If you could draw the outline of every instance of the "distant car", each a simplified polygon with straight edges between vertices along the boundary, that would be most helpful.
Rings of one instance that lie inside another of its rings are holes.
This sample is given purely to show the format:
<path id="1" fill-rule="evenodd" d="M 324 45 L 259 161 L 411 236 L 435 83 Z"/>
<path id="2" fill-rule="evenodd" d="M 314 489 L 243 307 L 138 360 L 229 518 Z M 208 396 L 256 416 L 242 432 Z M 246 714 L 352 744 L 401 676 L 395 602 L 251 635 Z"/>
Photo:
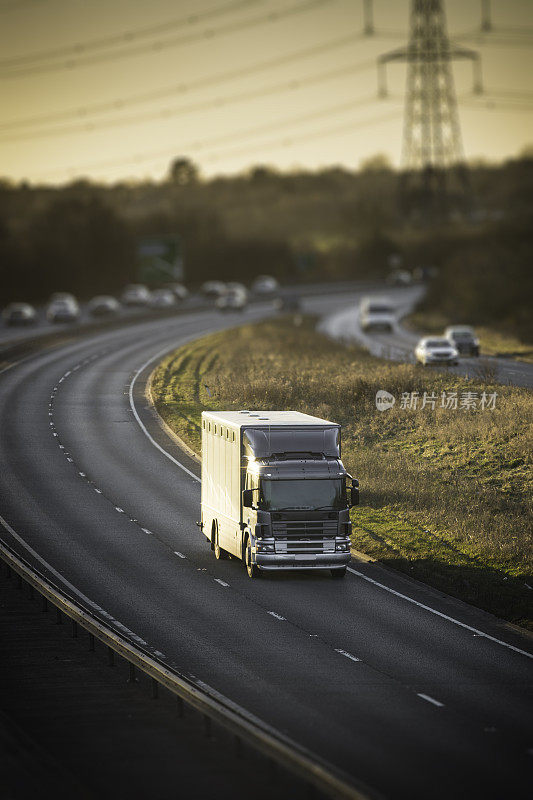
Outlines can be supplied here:
<path id="1" fill-rule="evenodd" d="M 183 284 L 179 283 L 168 284 L 165 288 L 167 288 L 172 291 L 176 299 L 182 301 L 186 299 L 189 295 L 189 291 Z"/>
<path id="2" fill-rule="evenodd" d="M 396 313 L 394 305 L 385 298 L 363 298 L 359 306 L 359 317 L 362 330 L 393 330 L 396 319 Z"/>
<path id="3" fill-rule="evenodd" d="M 413 279 L 412 274 L 407 270 L 403 269 L 399 269 L 393 271 L 388 277 L 388 282 L 395 286 L 406 286 L 411 284 Z"/>
<path id="4" fill-rule="evenodd" d="M 276 293 L 279 289 L 279 283 L 274 277 L 267 275 L 259 275 L 253 282 L 251 287 L 253 292 L 260 295 L 271 295 Z"/>
<path id="5" fill-rule="evenodd" d="M 50 296 L 49 303 L 56 301 L 63 301 L 67 302 L 78 303 L 74 295 L 70 293 L 66 292 L 55 292 Z"/>
<path id="6" fill-rule="evenodd" d="M 467 326 L 452 326 L 445 329 L 445 335 L 447 340 L 453 345 L 460 355 L 472 356 L 477 357 L 480 353 L 480 346 L 479 341 L 471 327 Z"/>
<path id="7" fill-rule="evenodd" d="M 176 299 L 174 293 L 169 289 L 157 289 L 152 292 L 150 300 L 150 307 L 157 309 L 164 309 L 173 307 L 176 303 Z"/>
<path id="8" fill-rule="evenodd" d="M 77 301 L 74 299 L 65 299 L 53 299 L 47 306 L 46 314 L 48 321 L 53 323 L 70 322 L 74 322 L 79 318 L 80 310 Z"/>
<path id="9" fill-rule="evenodd" d="M 141 284 L 131 284 L 126 286 L 121 295 L 121 301 L 124 305 L 131 306 L 146 306 L 149 304 L 151 295 L 147 287 Z"/>
<path id="10" fill-rule="evenodd" d="M 228 293 L 235 292 L 242 294 L 246 299 L 248 296 L 248 291 L 243 283 L 237 282 L 228 282 L 225 288 Z"/>
<path id="11" fill-rule="evenodd" d="M 37 319 L 36 309 L 31 304 L 20 302 L 15 302 L 10 304 L 3 309 L 2 316 L 5 324 L 10 326 L 21 325 L 30 325 L 35 323 Z"/>
<path id="12" fill-rule="evenodd" d="M 91 299 L 88 304 L 88 310 L 91 315 L 99 317 L 116 315 L 120 309 L 120 304 L 114 297 L 107 295 L 100 295 L 102 296 L 97 296 Z"/>
<path id="13" fill-rule="evenodd" d="M 436 364 L 446 364 L 457 365 L 459 356 L 458 352 L 448 339 L 431 337 L 424 337 L 418 343 L 414 352 L 416 360 L 423 365 Z"/>
<path id="14" fill-rule="evenodd" d="M 226 285 L 224 282 L 216 280 L 206 281 L 201 288 L 201 293 L 208 297 L 212 297 L 216 298 L 222 296 L 226 291 Z"/>
<path id="15" fill-rule="evenodd" d="M 278 311 L 285 312 L 299 312 L 301 309 L 301 298 L 296 292 L 283 292 L 275 301 L 275 306 Z"/>
<path id="16" fill-rule="evenodd" d="M 239 290 L 233 290 L 227 292 L 216 300 L 216 307 L 222 311 L 243 311 L 247 304 L 247 294 Z"/>

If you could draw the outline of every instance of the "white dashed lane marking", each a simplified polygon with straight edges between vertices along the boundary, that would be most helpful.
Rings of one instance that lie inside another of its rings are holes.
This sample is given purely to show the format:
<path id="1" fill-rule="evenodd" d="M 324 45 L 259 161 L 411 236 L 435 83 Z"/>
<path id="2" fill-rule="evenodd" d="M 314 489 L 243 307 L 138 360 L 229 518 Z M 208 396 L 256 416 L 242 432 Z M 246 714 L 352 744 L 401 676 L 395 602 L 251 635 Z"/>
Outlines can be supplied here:
<path id="1" fill-rule="evenodd" d="M 213 579 L 222 586 L 227 588 L 228 586 L 229 588 L 229 584 L 222 580 L 218 578 Z"/>
<path id="2" fill-rule="evenodd" d="M 186 556 L 180 552 L 178 551 L 174 551 L 174 554 L 181 558 L 182 559 L 186 559 Z"/>
<path id="3" fill-rule="evenodd" d="M 423 693 L 417 693 L 417 696 L 426 701 L 436 706 L 437 707 L 444 707 L 444 704 L 428 695 Z"/>
<path id="4" fill-rule="evenodd" d="M 286 618 L 281 615 L 280 615 L 273 611 L 268 611 L 267 613 L 272 616 L 281 621 L 286 621 Z"/>
<path id="5" fill-rule="evenodd" d="M 359 662 L 362 660 L 357 657 L 342 649 L 337 649 L 336 647 L 335 652 L 336 652 L 351 660 L 355 662 Z"/>

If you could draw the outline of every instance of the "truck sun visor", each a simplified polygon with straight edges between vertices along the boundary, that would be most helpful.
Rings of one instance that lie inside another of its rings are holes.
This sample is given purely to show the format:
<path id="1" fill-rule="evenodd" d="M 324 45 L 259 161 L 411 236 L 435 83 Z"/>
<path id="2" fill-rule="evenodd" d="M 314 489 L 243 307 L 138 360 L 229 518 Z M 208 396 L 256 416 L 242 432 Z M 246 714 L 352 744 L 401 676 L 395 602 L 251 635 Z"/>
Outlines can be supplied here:
<path id="1" fill-rule="evenodd" d="M 325 428 L 293 428 L 289 430 L 281 428 L 246 428 L 243 433 L 243 443 L 246 456 L 256 458 L 268 458 L 280 453 L 319 453 L 329 457 L 340 458 L 340 428 L 336 426 L 329 426 Z"/>

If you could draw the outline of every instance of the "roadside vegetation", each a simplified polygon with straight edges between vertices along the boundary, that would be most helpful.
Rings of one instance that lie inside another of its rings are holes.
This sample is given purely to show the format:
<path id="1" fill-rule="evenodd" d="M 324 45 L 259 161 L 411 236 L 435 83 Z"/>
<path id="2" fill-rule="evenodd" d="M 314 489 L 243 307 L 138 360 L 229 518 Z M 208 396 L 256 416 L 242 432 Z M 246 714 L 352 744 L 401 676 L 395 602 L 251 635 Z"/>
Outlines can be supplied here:
<path id="1" fill-rule="evenodd" d="M 208 336 L 185 346 L 164 359 L 152 376 L 152 396 L 160 416 L 195 452 L 200 453 L 200 414 L 203 409 L 295 409 L 339 422 L 343 427 L 343 460 L 348 470 L 361 481 L 361 506 L 353 510 L 353 547 L 380 561 L 513 622 L 533 629 L 532 466 L 532 397 L 524 389 L 491 385 L 485 379 L 471 380 L 414 366 L 383 362 L 355 347 L 341 347 L 315 331 L 313 319 L 282 318 Z M 454 410 L 440 407 L 441 392 L 462 394 L 467 391 L 480 395 L 497 393 L 495 409 Z M 402 393 L 434 394 L 438 399 L 435 408 L 402 409 Z M 397 398 L 393 408 L 379 413 L 375 408 L 375 394 L 381 388 Z"/>

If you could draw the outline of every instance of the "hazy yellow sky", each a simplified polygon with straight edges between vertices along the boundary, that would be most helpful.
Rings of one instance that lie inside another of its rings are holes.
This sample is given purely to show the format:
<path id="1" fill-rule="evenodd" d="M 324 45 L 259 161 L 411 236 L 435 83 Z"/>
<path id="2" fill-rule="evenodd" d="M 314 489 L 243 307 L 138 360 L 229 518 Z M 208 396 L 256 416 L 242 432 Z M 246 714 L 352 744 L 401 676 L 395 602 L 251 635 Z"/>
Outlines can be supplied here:
<path id="1" fill-rule="evenodd" d="M 187 156 L 198 162 L 204 175 L 238 172 L 259 163 L 285 168 L 314 168 L 337 163 L 353 169 L 374 153 L 386 153 L 396 166 L 400 163 L 405 65 L 389 65 L 390 99 L 377 100 L 376 57 L 406 42 L 410 0 L 374 0 L 375 37 L 358 37 L 363 27 L 363 0 L 107 0 L 0 0 L 0 88 L 3 113 L 0 123 L 0 177 L 57 183 L 82 175 L 110 181 L 127 178 L 162 177 L 173 156 Z M 445 0 L 450 37 L 481 52 L 486 95 L 480 107 L 471 106 L 471 66 L 459 61 L 454 68 L 466 158 L 503 159 L 533 142 L 533 91 L 532 86 L 533 0 L 491 0 L 493 31 L 481 41 L 459 36 L 480 28 L 481 0 Z"/>

